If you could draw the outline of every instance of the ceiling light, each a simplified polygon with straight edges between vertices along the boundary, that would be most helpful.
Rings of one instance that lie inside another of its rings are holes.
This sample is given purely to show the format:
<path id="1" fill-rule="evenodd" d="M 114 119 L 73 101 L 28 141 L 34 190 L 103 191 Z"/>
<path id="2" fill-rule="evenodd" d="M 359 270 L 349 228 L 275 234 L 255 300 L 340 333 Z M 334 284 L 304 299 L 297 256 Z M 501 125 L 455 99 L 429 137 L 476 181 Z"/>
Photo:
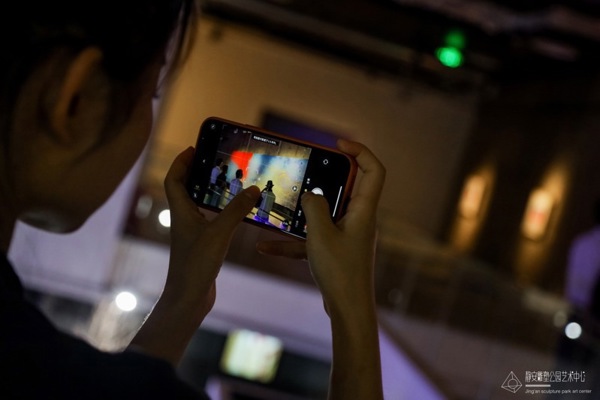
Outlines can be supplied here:
<path id="1" fill-rule="evenodd" d="M 115 299 L 116 304 L 119 309 L 126 312 L 131 311 L 135 309 L 137 305 L 137 300 L 136 296 L 129 292 L 123 291 L 118 294 Z"/>

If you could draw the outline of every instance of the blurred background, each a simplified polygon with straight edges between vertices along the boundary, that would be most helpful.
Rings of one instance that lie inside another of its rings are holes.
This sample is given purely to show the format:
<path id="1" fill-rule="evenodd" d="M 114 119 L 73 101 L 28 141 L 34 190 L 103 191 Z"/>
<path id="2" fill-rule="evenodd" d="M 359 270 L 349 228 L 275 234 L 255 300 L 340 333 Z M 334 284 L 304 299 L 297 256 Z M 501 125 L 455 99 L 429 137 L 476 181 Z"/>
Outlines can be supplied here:
<path id="1" fill-rule="evenodd" d="M 156 128 L 145 152 L 113 197 L 76 233 L 58 237 L 19 224 L 9 253 L 31 297 L 58 325 L 109 351 L 124 347 L 160 294 L 168 265 L 169 217 L 162 181 L 175 155 L 194 143 L 202 120 L 216 116 L 304 137 L 319 137 L 328 142 L 340 136 L 368 145 L 387 167 L 387 179 L 379 210 L 379 240 L 376 275 L 385 399 L 600 399 L 597 312 L 600 298 L 600 246 L 595 209 L 600 193 L 600 79 L 600 0 L 329 0 L 201 0 L 202 11 L 189 55 L 169 89 L 156 100 Z M 306 264 L 262 256 L 254 250 L 255 242 L 275 235 L 246 224 L 239 229 L 218 281 L 218 302 L 189 347 L 179 372 L 190 384 L 207 390 L 214 399 L 324 399 L 326 394 L 331 354 L 329 322 Z M 596 231 L 582 249 L 572 252 L 574 241 L 592 228 Z"/>

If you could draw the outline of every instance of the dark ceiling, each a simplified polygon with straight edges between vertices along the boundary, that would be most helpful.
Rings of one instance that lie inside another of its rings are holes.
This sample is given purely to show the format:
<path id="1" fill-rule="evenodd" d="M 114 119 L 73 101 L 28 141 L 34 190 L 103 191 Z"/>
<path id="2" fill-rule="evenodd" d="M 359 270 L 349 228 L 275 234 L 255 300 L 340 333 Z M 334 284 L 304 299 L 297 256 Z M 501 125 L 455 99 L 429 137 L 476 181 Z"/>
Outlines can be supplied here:
<path id="1" fill-rule="evenodd" d="M 223 19 L 252 26 L 277 36 L 362 66 L 371 71 L 412 76 L 454 89 L 477 86 L 483 81 L 548 74 L 592 72 L 600 69 L 600 0 L 327 0 L 201 0 L 203 12 Z M 435 58 L 435 50 L 442 45 L 446 34 L 458 28 L 466 37 L 463 65 L 455 70 L 445 67 Z"/>

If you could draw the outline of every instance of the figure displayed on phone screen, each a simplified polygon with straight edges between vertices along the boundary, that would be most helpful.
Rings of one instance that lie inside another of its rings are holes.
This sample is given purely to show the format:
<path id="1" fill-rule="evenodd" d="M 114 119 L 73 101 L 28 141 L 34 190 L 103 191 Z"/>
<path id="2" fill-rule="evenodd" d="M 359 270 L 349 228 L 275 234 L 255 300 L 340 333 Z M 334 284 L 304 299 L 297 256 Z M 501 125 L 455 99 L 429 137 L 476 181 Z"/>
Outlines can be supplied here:
<path id="1" fill-rule="evenodd" d="M 227 194 L 227 204 L 239 193 L 244 189 L 244 184 L 242 180 L 243 176 L 244 176 L 243 171 L 242 169 L 237 169 L 235 175 L 235 179 L 232 180 L 229 185 L 229 191 Z"/>
<path id="2" fill-rule="evenodd" d="M 272 209 L 276 199 L 276 196 L 273 192 L 273 183 L 270 179 L 261 193 L 261 200 L 256 216 L 253 218 L 256 220 L 263 223 L 270 223 L 269 218 Z"/>
<path id="3" fill-rule="evenodd" d="M 209 187 L 205 199 L 205 203 L 215 207 L 217 207 L 220 199 L 220 193 L 219 195 L 217 180 L 222 173 L 222 166 L 223 162 L 222 158 L 218 158 L 215 162 L 215 166 L 213 167 L 211 171 Z"/>

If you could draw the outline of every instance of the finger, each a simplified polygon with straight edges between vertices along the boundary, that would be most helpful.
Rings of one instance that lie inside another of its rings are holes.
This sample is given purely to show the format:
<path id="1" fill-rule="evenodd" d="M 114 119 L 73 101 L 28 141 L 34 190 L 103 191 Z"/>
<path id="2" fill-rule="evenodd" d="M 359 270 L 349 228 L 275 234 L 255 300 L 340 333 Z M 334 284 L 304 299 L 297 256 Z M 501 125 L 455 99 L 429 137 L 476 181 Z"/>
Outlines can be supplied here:
<path id="1" fill-rule="evenodd" d="M 256 186 L 251 186 L 238 193 L 216 218 L 213 220 L 216 227 L 230 231 L 236 228 L 241 221 L 252 209 L 255 205 L 260 195 L 260 189 Z"/>
<path id="2" fill-rule="evenodd" d="M 197 208 L 194 202 L 189 196 L 185 187 L 188 173 L 193 161 L 194 153 L 193 147 L 189 147 L 177 156 L 173 162 L 165 178 L 164 185 L 166 194 L 170 209 L 172 214 L 176 214 L 184 212 L 184 210 L 196 212 Z"/>
<path id="3" fill-rule="evenodd" d="M 274 256 L 279 256 L 294 259 L 303 260 L 307 260 L 307 255 L 305 242 L 295 241 L 261 241 L 256 244 L 256 249 L 260 254 Z"/>
<path id="4" fill-rule="evenodd" d="M 341 139 L 338 142 L 338 148 L 343 152 L 354 157 L 356 160 L 360 169 L 364 174 L 357 187 L 351 203 L 352 207 L 363 206 L 376 208 L 382 191 L 385 180 L 386 171 L 384 166 L 370 150 L 362 144 Z"/>
<path id="5" fill-rule="evenodd" d="M 306 216 L 307 231 L 309 236 L 326 237 L 332 234 L 336 229 L 331 217 L 329 205 L 326 199 L 322 196 L 309 192 L 302 195 L 301 202 L 302 208 Z"/>

